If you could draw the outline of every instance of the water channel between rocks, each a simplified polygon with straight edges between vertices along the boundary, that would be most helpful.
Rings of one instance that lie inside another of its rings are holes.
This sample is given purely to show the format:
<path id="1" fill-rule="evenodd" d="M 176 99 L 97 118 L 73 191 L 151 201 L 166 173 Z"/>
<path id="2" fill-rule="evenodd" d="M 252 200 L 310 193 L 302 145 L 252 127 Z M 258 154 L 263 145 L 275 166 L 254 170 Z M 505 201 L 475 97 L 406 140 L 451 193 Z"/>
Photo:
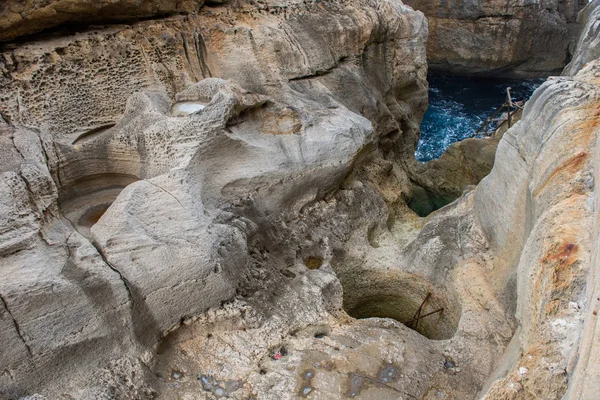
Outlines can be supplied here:
<path id="1" fill-rule="evenodd" d="M 464 77 L 446 75 L 430 74 L 428 78 L 429 86 L 429 107 L 423 119 L 421 126 L 421 136 L 415 156 L 418 161 L 425 162 L 440 157 L 447 148 L 453 143 L 472 136 L 482 124 L 504 101 L 506 97 L 506 88 L 510 86 L 513 99 L 528 99 L 537 87 L 543 83 L 544 79 L 530 80 L 516 80 Z"/>

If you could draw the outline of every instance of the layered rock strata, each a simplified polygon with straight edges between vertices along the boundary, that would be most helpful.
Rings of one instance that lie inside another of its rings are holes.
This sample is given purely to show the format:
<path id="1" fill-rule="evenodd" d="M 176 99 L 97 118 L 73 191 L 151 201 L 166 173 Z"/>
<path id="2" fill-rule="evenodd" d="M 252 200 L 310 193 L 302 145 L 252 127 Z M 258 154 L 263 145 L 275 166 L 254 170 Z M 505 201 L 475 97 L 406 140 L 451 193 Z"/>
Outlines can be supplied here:
<path id="1" fill-rule="evenodd" d="M 425 13 L 428 18 L 430 33 L 427 50 L 429 63 L 432 70 L 463 74 L 478 74 L 490 76 L 505 76 L 525 78 L 546 76 L 559 73 L 569 61 L 572 44 L 576 39 L 578 32 L 576 21 L 578 12 L 588 3 L 582 0 L 555 1 L 535 2 L 509 1 L 488 1 L 484 2 L 468 1 L 456 3 L 425 0 L 407 0 L 405 3 Z"/>
<path id="2" fill-rule="evenodd" d="M 24 0 L 8 0 L 0 4 L 0 41 L 8 41 L 21 36 L 34 34 L 47 29 L 72 24 L 78 26 L 94 23 L 110 23 L 152 17 L 157 17 L 180 13 L 190 13 L 199 11 L 203 4 L 204 0 L 187 0 L 183 1 L 167 0 L 152 0 L 148 1 L 122 0 L 113 1 L 109 0 L 91 1 L 51 0 L 42 1 Z"/>

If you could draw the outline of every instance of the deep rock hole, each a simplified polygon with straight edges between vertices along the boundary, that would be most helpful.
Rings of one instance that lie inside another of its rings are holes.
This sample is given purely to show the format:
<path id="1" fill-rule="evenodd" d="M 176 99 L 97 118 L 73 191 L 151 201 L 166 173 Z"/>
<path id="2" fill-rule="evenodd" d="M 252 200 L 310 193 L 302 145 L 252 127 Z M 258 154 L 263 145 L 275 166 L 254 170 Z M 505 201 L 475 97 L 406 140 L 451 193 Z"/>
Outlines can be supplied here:
<path id="1" fill-rule="evenodd" d="M 105 174 L 98 174 L 81 178 L 61 188 L 59 198 L 59 202 L 63 216 L 70 221 L 81 234 L 89 239 L 91 238 L 91 227 L 98 222 L 120 193 L 126 186 L 138 180 L 135 176 L 124 174 L 109 173 Z"/>
<path id="2" fill-rule="evenodd" d="M 415 275 L 390 271 L 366 271 L 362 273 L 348 274 L 340 277 L 344 291 L 343 307 L 349 315 L 357 319 L 376 318 L 390 318 L 402 323 L 429 339 L 436 340 L 450 339 L 456 333 L 461 314 L 461 307 L 454 293 L 447 288 L 434 287 L 423 278 Z M 417 323 L 417 315 L 421 316 Z M 420 314 L 417 312 L 421 308 Z"/>

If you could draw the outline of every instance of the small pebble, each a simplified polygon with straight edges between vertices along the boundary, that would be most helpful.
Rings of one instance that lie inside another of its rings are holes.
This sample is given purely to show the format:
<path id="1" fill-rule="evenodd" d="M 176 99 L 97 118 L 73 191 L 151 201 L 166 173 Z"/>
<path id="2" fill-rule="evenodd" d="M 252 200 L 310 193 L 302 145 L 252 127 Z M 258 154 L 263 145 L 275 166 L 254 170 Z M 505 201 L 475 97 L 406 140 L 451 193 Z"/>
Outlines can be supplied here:
<path id="1" fill-rule="evenodd" d="M 177 380 L 181 378 L 184 375 L 181 372 L 177 371 L 173 371 L 172 374 L 172 378 Z"/>

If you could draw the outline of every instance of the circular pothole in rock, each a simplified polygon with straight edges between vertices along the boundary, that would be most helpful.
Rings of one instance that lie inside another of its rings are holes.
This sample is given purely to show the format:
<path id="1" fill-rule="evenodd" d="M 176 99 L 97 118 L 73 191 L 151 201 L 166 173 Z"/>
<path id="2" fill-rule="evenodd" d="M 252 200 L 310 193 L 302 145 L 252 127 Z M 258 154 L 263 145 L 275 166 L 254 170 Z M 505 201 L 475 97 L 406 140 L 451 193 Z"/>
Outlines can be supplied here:
<path id="1" fill-rule="evenodd" d="M 78 226 L 82 226 L 91 228 L 95 223 L 97 223 L 102 216 L 110 206 L 112 202 L 100 204 L 91 207 L 87 209 L 84 213 L 79 219 L 77 223 Z"/>
<path id="2" fill-rule="evenodd" d="M 173 116 L 186 116 L 197 113 L 201 111 L 206 107 L 208 103 L 204 102 L 196 101 L 184 101 L 175 103 L 172 107 L 171 112 Z"/>
<path id="3" fill-rule="evenodd" d="M 308 257 L 305 261 L 305 263 L 306 267 L 312 270 L 317 269 L 321 267 L 323 263 L 323 259 L 320 257 Z"/>
<path id="4" fill-rule="evenodd" d="M 138 180 L 137 178 L 129 175 L 111 173 L 113 174 L 99 174 L 83 178 L 76 181 L 61 190 L 59 197 L 60 206 L 63 216 L 70 221 L 79 232 L 84 236 L 91 239 L 91 227 L 98 222 L 120 193 L 126 186 Z"/>
<path id="5" fill-rule="evenodd" d="M 348 274 L 340 277 L 344 293 L 343 306 L 347 313 L 357 319 L 376 318 L 390 318 L 402 323 L 429 339 L 438 340 L 450 339 L 456 333 L 461 314 L 461 307 L 454 293 L 446 288 L 435 287 L 427 282 L 424 278 L 410 274 L 392 271 L 365 271 L 361 273 Z"/>

